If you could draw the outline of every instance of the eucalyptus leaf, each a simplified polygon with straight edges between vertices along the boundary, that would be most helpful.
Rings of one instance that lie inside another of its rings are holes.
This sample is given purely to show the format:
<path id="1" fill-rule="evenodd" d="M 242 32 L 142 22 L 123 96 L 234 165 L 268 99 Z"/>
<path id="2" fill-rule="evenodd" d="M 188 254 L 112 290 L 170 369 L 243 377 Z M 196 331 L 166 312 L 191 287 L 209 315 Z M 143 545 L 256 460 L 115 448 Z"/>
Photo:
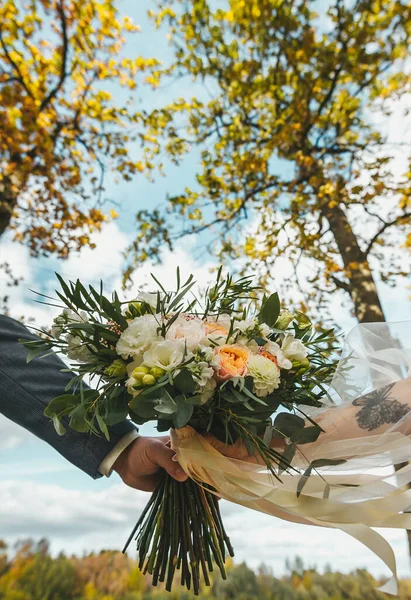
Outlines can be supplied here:
<path id="1" fill-rule="evenodd" d="M 196 391 L 197 387 L 197 383 L 196 383 L 192 374 L 188 369 L 182 369 L 178 375 L 174 378 L 173 383 L 174 387 L 179 391 L 185 394 L 192 394 Z"/>
<path id="2" fill-rule="evenodd" d="M 293 443 L 300 444 L 305 444 L 315 442 L 318 438 L 322 431 L 321 427 L 315 426 L 310 426 L 303 429 L 299 429 L 291 434 L 290 438 Z"/>
<path id="3" fill-rule="evenodd" d="M 56 431 L 59 436 L 63 436 L 66 432 L 66 429 L 61 422 L 57 415 L 54 415 L 53 418 L 53 424 Z"/>
<path id="4" fill-rule="evenodd" d="M 139 417 L 141 417 L 147 421 L 155 418 L 157 414 L 157 410 L 152 401 L 146 401 L 139 396 L 135 396 L 129 403 L 129 408 Z"/>
<path id="5" fill-rule="evenodd" d="M 173 421 L 176 428 L 181 428 L 186 426 L 190 420 L 192 416 L 194 409 L 193 405 L 185 402 L 179 402 L 177 412 L 175 413 Z"/>
<path id="6" fill-rule="evenodd" d="M 347 462 L 345 459 L 327 459 L 323 458 L 325 459 L 319 459 L 312 461 L 311 466 L 316 469 L 318 468 L 330 466 L 338 466 L 343 464 Z"/>
<path id="7" fill-rule="evenodd" d="M 158 399 L 155 403 L 155 410 L 160 413 L 169 414 L 173 414 L 177 412 L 178 408 L 178 406 L 174 400 L 170 397 L 163 397 L 165 398 Z"/>
<path id="8" fill-rule="evenodd" d="M 286 437 L 290 437 L 296 431 L 304 428 L 305 424 L 304 419 L 292 413 L 283 412 L 278 414 L 274 422 L 274 427 Z"/>
<path id="9" fill-rule="evenodd" d="M 264 302 L 259 316 L 259 322 L 264 323 L 273 328 L 277 320 L 280 313 L 280 301 L 278 293 L 274 293 Z"/>
<path id="10" fill-rule="evenodd" d="M 64 394 L 52 399 L 47 406 L 44 411 L 44 415 L 51 418 L 54 418 L 54 416 L 58 415 L 64 411 L 74 408 L 79 402 L 79 397 L 73 394 Z"/>

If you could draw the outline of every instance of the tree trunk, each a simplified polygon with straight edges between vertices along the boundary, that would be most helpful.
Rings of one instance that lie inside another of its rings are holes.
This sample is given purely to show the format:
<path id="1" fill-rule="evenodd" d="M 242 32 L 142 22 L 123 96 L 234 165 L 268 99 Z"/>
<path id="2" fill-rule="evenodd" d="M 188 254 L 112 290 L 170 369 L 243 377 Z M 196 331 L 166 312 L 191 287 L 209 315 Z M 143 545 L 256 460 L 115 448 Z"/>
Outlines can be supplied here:
<path id="1" fill-rule="evenodd" d="M 386 322 L 375 282 L 367 257 L 360 247 L 345 212 L 340 205 L 331 208 L 327 206 L 322 213 L 327 219 L 336 242 L 345 267 L 346 276 L 349 281 L 348 291 L 354 304 L 355 315 L 360 323 L 369 322 Z M 411 557 L 411 530 L 407 530 L 409 552 Z M 396 465 L 396 470 L 400 469 L 408 463 Z M 397 345 L 396 340 L 392 342 Z"/>
<path id="2" fill-rule="evenodd" d="M 17 198 L 15 193 L 13 189 L 13 183 L 9 177 L 5 177 L 4 179 L 0 181 L 0 238 L 8 227 L 13 214 L 13 212 L 17 204 Z"/>
<path id="3" fill-rule="evenodd" d="M 357 238 L 353 231 L 346 215 L 342 208 L 338 206 L 331 208 L 327 206 L 322 213 L 327 219 L 336 242 L 344 265 L 346 275 L 349 281 L 349 292 L 354 305 L 355 315 L 360 323 L 369 322 L 384 322 L 385 320 L 376 285 L 366 256 L 359 246 Z"/>

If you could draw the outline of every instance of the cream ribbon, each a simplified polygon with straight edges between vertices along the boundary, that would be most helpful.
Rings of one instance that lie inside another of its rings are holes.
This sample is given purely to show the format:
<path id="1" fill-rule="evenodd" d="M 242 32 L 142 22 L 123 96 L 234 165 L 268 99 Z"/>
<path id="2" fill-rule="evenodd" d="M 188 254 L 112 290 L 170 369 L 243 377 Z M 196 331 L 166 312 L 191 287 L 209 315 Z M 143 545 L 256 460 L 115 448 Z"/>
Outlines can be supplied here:
<path id="1" fill-rule="evenodd" d="M 411 491 L 406 488 L 411 479 L 411 466 L 407 465 L 394 475 L 375 473 L 375 467 L 384 464 L 396 465 L 411 456 L 411 442 L 409 437 L 398 432 L 349 440 L 340 441 L 339 455 L 348 452 L 351 457 L 344 466 L 322 468 L 312 472 L 302 492 L 297 498 L 297 485 L 305 466 L 320 455 L 329 458 L 334 442 L 303 446 L 304 456 L 298 456 L 293 465 L 300 470 L 300 474 L 282 473 L 280 482 L 262 465 L 224 456 L 217 450 L 200 434 L 189 426 L 171 432 L 173 447 L 180 465 L 191 478 L 200 484 L 206 484 L 214 488 L 216 494 L 229 501 L 291 522 L 340 529 L 364 544 L 386 564 L 393 576 L 380 590 L 396 596 L 398 592 L 398 582 L 395 555 L 389 543 L 371 527 L 411 529 L 411 514 L 402 513 L 411 505 Z M 328 483 L 330 494 L 328 498 L 323 497 Z"/>

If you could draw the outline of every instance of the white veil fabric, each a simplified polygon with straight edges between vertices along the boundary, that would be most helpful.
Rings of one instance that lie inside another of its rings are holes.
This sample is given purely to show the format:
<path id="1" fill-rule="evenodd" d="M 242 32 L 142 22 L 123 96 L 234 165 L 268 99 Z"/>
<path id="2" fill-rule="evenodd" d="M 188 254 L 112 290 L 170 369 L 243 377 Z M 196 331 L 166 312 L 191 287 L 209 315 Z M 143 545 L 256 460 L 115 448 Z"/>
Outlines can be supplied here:
<path id="1" fill-rule="evenodd" d="M 411 529 L 411 514 L 405 513 L 411 505 L 411 492 L 408 488 L 411 478 L 411 465 L 404 465 L 411 457 L 411 322 L 362 324 L 357 326 L 346 336 L 344 349 L 331 385 L 330 394 L 331 404 L 311 415 L 324 431 L 315 442 L 300 446 L 292 463 L 294 470 L 282 474 L 277 481 L 263 465 L 252 463 L 245 458 L 230 458 L 222 454 L 197 432 L 188 427 L 175 431 L 171 438 L 179 461 L 186 473 L 200 484 L 206 484 L 215 489 L 218 495 L 230 501 L 292 522 L 341 529 L 361 542 L 382 559 L 392 573 L 392 577 L 380 590 L 396 596 L 398 588 L 395 554 L 385 538 L 373 529 L 374 527 Z"/>
<path id="2" fill-rule="evenodd" d="M 356 398 L 411 376 L 411 322 L 396 322 L 394 323 L 375 323 L 361 324 L 354 327 L 346 337 L 344 347 L 341 358 L 331 385 L 334 394 L 333 400 L 338 404 L 351 402 Z"/>

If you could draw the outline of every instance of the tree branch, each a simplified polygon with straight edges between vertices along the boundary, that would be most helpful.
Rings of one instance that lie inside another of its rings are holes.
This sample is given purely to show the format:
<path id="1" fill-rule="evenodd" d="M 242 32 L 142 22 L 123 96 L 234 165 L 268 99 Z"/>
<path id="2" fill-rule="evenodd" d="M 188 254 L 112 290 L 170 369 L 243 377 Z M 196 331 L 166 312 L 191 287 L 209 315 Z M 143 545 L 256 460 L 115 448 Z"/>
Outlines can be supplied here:
<path id="1" fill-rule="evenodd" d="M 398 216 L 391 221 L 385 222 L 373 237 L 370 241 L 363 255 L 367 258 L 373 246 L 381 235 L 389 228 L 393 226 L 401 224 L 402 220 L 411 219 L 411 213 L 405 213 Z"/>
<path id="2" fill-rule="evenodd" d="M 350 284 L 347 282 L 342 281 L 335 276 L 331 274 L 331 278 L 332 280 L 336 286 L 336 287 L 345 291 L 350 294 L 351 294 L 352 290 Z"/>
<path id="3" fill-rule="evenodd" d="M 34 97 L 31 91 L 27 85 L 21 72 L 19 67 L 11 57 L 9 53 L 8 49 L 4 42 L 2 34 L 1 25 L 0 27 L 0 44 L 8 61 L 14 70 L 17 74 L 17 77 L 13 78 L 17 80 L 21 85 L 28 95 L 33 99 Z"/>
<path id="4" fill-rule="evenodd" d="M 64 0 L 60 0 L 57 6 L 57 12 L 59 13 L 61 26 L 62 46 L 62 53 L 60 75 L 59 79 L 56 85 L 50 92 L 43 100 L 39 108 L 39 112 L 40 112 L 47 107 L 49 103 L 53 100 L 61 88 L 65 80 L 66 76 L 66 69 L 68 50 L 68 46 L 67 23 L 66 16 L 64 10 Z"/>

